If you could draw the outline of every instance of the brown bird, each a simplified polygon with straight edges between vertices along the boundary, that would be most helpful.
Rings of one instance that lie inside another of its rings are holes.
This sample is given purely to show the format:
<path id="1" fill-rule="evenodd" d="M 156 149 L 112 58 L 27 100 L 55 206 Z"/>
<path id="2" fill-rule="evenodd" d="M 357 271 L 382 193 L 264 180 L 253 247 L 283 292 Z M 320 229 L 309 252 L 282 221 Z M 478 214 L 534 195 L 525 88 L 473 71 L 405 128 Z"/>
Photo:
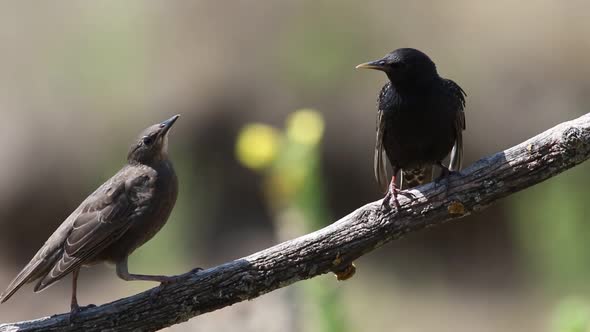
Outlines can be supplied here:
<path id="1" fill-rule="evenodd" d="M 178 191 L 177 177 L 167 152 L 169 130 L 180 116 L 176 115 L 162 123 L 151 126 L 143 131 L 128 153 L 128 162 L 122 169 L 84 200 L 80 205 L 58 228 L 49 238 L 32 259 L 15 278 L 4 293 L 0 297 L 0 303 L 5 302 L 23 285 L 38 280 L 34 292 L 42 291 L 70 273 L 73 275 L 71 310 L 74 314 L 80 310 L 76 299 L 77 279 L 81 267 L 103 262 L 110 262 L 116 264 L 116 273 L 122 280 L 144 280 L 168 283 L 178 280 L 181 276 L 141 275 L 129 273 L 127 263 L 129 254 L 152 238 L 165 224 L 174 206 Z"/>

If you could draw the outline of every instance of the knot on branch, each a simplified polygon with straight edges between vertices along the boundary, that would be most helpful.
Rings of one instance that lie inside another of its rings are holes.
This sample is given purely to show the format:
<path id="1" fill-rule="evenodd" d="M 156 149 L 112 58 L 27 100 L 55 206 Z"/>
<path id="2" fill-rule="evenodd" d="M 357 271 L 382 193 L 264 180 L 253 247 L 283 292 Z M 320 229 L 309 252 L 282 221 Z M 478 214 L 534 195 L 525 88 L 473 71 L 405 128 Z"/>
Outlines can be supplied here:
<path id="1" fill-rule="evenodd" d="M 582 151 L 586 147 L 588 140 L 589 133 L 588 132 L 577 127 L 572 127 L 565 129 L 562 135 L 562 146 L 565 148 L 569 155 L 575 155 Z"/>

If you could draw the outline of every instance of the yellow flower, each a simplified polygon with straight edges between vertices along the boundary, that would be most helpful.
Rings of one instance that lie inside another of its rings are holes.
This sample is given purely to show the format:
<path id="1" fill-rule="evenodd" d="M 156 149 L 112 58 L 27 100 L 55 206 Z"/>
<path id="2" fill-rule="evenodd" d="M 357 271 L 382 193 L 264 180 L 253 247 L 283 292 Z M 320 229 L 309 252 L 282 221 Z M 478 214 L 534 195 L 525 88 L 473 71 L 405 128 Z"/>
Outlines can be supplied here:
<path id="1" fill-rule="evenodd" d="M 267 167 L 276 159 L 281 139 L 281 135 L 279 131 L 272 127 L 264 124 L 258 124 L 254 123 L 245 126 L 240 132 L 237 140 L 236 151 L 237 159 L 245 166 L 255 170 L 259 170 Z"/>
<path id="2" fill-rule="evenodd" d="M 322 115 L 318 112 L 312 109 L 301 109 L 292 113 L 287 120 L 287 137 L 291 140 L 297 143 L 313 146 L 318 144 L 323 136 L 324 126 L 324 121 Z"/>

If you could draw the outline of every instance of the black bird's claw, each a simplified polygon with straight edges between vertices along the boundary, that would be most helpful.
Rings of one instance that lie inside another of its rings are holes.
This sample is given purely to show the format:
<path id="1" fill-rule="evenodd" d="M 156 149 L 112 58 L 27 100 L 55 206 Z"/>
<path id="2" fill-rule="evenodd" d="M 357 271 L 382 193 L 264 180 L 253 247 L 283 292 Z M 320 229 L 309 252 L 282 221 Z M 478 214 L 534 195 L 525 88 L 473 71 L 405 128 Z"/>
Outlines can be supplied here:
<path id="1" fill-rule="evenodd" d="M 446 168 L 442 168 L 442 171 L 440 175 L 434 180 L 435 187 L 437 187 L 442 183 L 440 182 L 445 181 L 445 184 L 448 184 L 449 178 L 451 176 L 456 175 L 461 173 L 458 171 L 452 171 Z"/>
<path id="2" fill-rule="evenodd" d="M 388 211 L 391 209 L 390 202 L 390 201 L 392 197 L 391 193 L 388 191 L 384 198 L 383 198 L 381 207 L 382 207 L 383 210 Z"/>
<path id="3" fill-rule="evenodd" d="M 410 200 L 412 200 L 416 199 L 416 197 L 413 193 L 406 191 L 402 191 L 396 188 L 392 188 L 394 189 L 388 191 L 382 202 L 382 208 L 387 211 L 390 210 L 392 205 L 394 205 L 398 210 L 401 206 L 397 198 L 398 194 L 404 196 Z"/>
<path id="4" fill-rule="evenodd" d="M 460 172 L 458 171 L 452 171 L 445 168 L 442 168 L 441 174 L 439 175 L 435 181 L 438 181 L 449 177 L 455 175 L 460 174 Z"/>

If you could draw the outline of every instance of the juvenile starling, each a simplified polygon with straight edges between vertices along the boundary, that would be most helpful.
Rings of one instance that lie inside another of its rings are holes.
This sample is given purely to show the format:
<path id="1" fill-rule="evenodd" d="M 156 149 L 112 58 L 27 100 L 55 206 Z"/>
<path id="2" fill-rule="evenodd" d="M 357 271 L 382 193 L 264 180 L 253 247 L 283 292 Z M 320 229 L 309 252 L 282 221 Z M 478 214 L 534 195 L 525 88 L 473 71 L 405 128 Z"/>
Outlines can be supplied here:
<path id="1" fill-rule="evenodd" d="M 0 303 L 5 302 L 24 284 L 39 280 L 33 290 L 38 293 L 70 273 L 73 274 L 71 305 L 72 314 L 79 311 L 76 295 L 77 278 L 81 267 L 103 262 L 110 262 L 116 264 L 116 273 L 123 280 L 145 280 L 169 283 L 178 280 L 179 276 L 141 275 L 128 273 L 127 258 L 136 249 L 153 237 L 165 224 L 177 199 L 178 185 L 176 174 L 167 152 L 168 132 L 180 115 L 176 115 L 162 123 L 151 126 L 143 131 L 128 153 L 128 162 L 122 169 L 84 200 L 80 205 L 56 230 L 31 260 L 16 277 L 0 297 Z"/>
<path id="2" fill-rule="evenodd" d="M 387 186 L 386 156 L 393 169 L 393 176 L 383 204 L 387 206 L 391 197 L 398 206 L 397 196 L 401 189 L 407 189 L 424 183 L 432 179 L 433 165 L 442 169 L 441 177 L 461 168 L 463 150 L 462 132 L 465 128 L 465 93 L 460 86 L 451 80 L 439 76 L 434 63 L 427 55 L 415 49 L 401 48 L 390 53 L 381 59 L 361 64 L 356 67 L 383 71 L 390 81 L 381 88 L 378 101 L 376 144 L 374 158 L 374 170 L 377 180 L 382 187 Z M 449 169 L 443 165 L 442 160 L 451 153 Z M 400 187 L 396 187 L 396 174 L 401 171 Z"/>

